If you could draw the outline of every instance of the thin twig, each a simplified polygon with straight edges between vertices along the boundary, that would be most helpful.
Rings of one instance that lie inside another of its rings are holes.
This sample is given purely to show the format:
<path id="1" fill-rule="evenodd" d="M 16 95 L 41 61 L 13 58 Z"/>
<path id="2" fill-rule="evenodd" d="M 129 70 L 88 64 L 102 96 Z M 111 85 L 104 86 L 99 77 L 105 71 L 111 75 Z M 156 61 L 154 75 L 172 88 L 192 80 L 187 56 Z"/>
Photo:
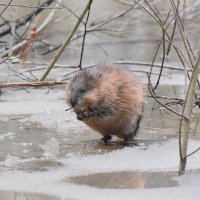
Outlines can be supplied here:
<path id="1" fill-rule="evenodd" d="M 184 38 L 187 36 L 185 36 L 183 28 L 182 22 L 179 15 L 177 8 L 173 0 L 170 0 L 171 5 L 178 24 L 180 34 L 183 41 L 184 46 L 188 56 L 190 63 L 190 64 L 192 67 L 193 69 L 194 67 L 194 62 L 193 64 L 194 55 L 191 50 L 190 44 L 187 42 L 189 41 Z M 192 57 L 193 55 L 193 59 Z"/>
<path id="2" fill-rule="evenodd" d="M 191 156 L 200 150 L 200 147 L 198 148 L 191 153 L 186 156 L 187 158 Z"/>
<path id="3" fill-rule="evenodd" d="M 176 115 L 180 117 L 181 115 L 181 114 L 175 111 L 168 107 L 158 100 L 159 99 L 155 97 L 157 96 L 155 96 L 153 88 L 149 75 L 147 75 L 148 79 L 148 87 L 149 91 L 152 96 L 160 105 L 168 110 Z"/>
<path id="4" fill-rule="evenodd" d="M 1 16 L 10 5 L 11 4 L 13 0 L 10 0 L 10 1 L 1 12 L 0 15 Z"/>
<path id="5" fill-rule="evenodd" d="M 162 21 L 154 10 L 151 6 L 146 0 L 145 2 L 150 9 L 154 14 L 158 20 L 162 25 L 162 32 L 163 36 L 161 40 L 158 45 L 156 52 L 153 59 L 152 66 L 150 72 L 149 76 L 150 75 L 151 76 L 153 65 L 154 62 L 156 58 L 158 51 L 162 42 L 163 46 L 163 53 L 161 66 L 159 75 L 156 83 L 154 87 L 154 92 L 157 88 L 157 87 L 159 84 L 160 79 L 162 74 L 164 62 L 165 60 L 165 35 L 166 29 L 164 29 L 164 26 L 169 17 L 169 15 L 171 11 L 169 11 L 167 16 L 164 22 L 162 22 Z"/>
<path id="6" fill-rule="evenodd" d="M 163 68 L 164 65 L 166 52 L 165 41 L 165 35 L 166 29 L 164 29 L 164 25 L 168 19 L 169 17 L 169 13 L 170 15 L 171 9 L 168 13 L 166 20 L 161 24 L 163 24 L 162 33 L 162 37 L 163 35 L 162 40 L 162 48 L 163 52 L 161 66 L 159 75 L 157 79 L 157 81 L 154 87 L 154 91 L 156 90 L 159 84 L 160 80 L 163 70 L 164 66 Z M 160 21 L 161 23 L 161 20 Z"/>
<path id="7" fill-rule="evenodd" d="M 57 1 L 57 5 L 58 4 L 68 11 L 75 17 L 77 18 L 75 19 L 79 19 L 79 18 L 75 13 L 74 11 L 73 11 L 69 8 L 64 5 L 60 2 Z"/>
<path id="8" fill-rule="evenodd" d="M 10 67 L 8 67 L 9 70 L 15 73 L 16 76 L 23 80 L 27 80 L 25 81 L 29 80 L 30 81 L 34 81 L 32 79 L 27 76 L 22 72 L 18 72 L 18 71 Z"/>
<path id="9" fill-rule="evenodd" d="M 13 4 L 9 4 L 10 7 L 14 7 L 29 8 L 38 8 L 38 6 L 31 6 L 25 5 Z M 61 9 L 63 8 L 48 7 L 42 7 L 40 8 L 53 10 L 58 9 L 58 10 Z M 6 6 L 6 8 L 8 4 L 4 3 L 0 3 L 0 6 Z M 12 2 L 13 0 L 10 1 Z"/>
<path id="10" fill-rule="evenodd" d="M 79 69 L 82 70 L 82 65 L 83 55 L 85 43 L 85 40 L 87 32 L 87 25 L 89 18 L 91 7 L 91 3 L 92 5 L 93 0 L 90 0 L 90 4 L 88 8 L 88 13 L 86 18 L 86 22 L 84 24 L 84 30 L 83 39 L 81 51 L 80 60 L 79 65 Z"/>
<path id="11" fill-rule="evenodd" d="M 133 4 L 128 8 L 124 10 L 119 13 L 118 13 L 115 15 L 113 15 L 109 17 L 108 18 L 98 22 L 99 23 L 92 22 L 90 26 L 92 30 L 99 28 L 111 22 L 112 21 L 117 19 L 123 16 L 129 12 L 136 7 L 137 4 L 135 3 Z M 139 2 L 141 0 L 137 1 Z"/>
<path id="12" fill-rule="evenodd" d="M 42 7 L 45 7 L 49 5 L 55 1 L 56 0 L 46 0 L 46 1 L 40 4 L 37 9 L 32 12 L 24 17 L 17 21 L 16 28 L 16 30 L 27 23 L 29 21 L 35 16 L 41 12 L 41 11 L 45 9 Z M 11 32 L 11 28 L 9 27 L 5 29 L 1 32 L 0 33 L 0 37 L 1 37 Z"/>
<path id="13" fill-rule="evenodd" d="M 170 39 L 170 41 L 173 41 L 174 37 L 177 24 L 177 19 L 176 21 L 175 19 L 174 24 L 172 32 Z M 171 43 L 169 43 L 167 50 L 166 56 L 167 54 L 168 56 L 171 48 Z M 177 3 L 176 9 L 178 10 L 179 6 L 179 0 Z"/>
<path id="14" fill-rule="evenodd" d="M 53 21 L 54 13 L 55 15 L 55 10 L 53 10 L 47 17 L 44 21 L 37 29 L 37 35 L 39 35 L 48 25 L 49 24 Z M 24 45 L 27 41 L 28 40 L 25 40 L 15 45 L 12 49 L 12 55 L 18 53 L 18 52 Z M 8 56 L 9 52 L 10 51 L 4 51 L 0 56 L 3 57 L 4 57 Z M 57 8 L 58 7 L 58 3 L 57 2 L 55 7 Z M 2 62 L 0 64 L 4 62 L 6 59 L 7 61 L 7 58 Z"/>
<path id="15" fill-rule="evenodd" d="M 135 4 L 136 2 L 137 4 L 138 5 L 143 9 L 157 22 L 159 26 L 163 29 L 163 26 L 161 22 L 160 24 L 160 21 L 156 18 L 158 17 L 156 17 L 150 12 L 141 4 L 138 2 L 140 1 L 134 0 Z M 184 63 L 180 54 L 176 48 L 174 48 L 183 66 L 185 67 Z M 168 31 L 165 31 L 166 37 L 167 35 L 168 40 L 170 40 L 170 37 L 168 33 L 166 32 Z"/>

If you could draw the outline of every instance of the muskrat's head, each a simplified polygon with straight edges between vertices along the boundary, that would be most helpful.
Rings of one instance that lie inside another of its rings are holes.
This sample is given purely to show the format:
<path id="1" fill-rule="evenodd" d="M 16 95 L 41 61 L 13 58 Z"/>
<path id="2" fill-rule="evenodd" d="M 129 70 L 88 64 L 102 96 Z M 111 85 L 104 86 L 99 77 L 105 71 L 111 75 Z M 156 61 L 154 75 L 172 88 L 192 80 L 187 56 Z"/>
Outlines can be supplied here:
<path id="1" fill-rule="evenodd" d="M 76 73 L 71 82 L 69 86 L 68 103 L 73 107 L 76 114 L 78 114 L 85 111 L 91 110 L 98 105 L 102 98 L 99 89 L 101 75 L 100 73 L 96 73 L 92 70 L 90 69 L 86 69 Z"/>

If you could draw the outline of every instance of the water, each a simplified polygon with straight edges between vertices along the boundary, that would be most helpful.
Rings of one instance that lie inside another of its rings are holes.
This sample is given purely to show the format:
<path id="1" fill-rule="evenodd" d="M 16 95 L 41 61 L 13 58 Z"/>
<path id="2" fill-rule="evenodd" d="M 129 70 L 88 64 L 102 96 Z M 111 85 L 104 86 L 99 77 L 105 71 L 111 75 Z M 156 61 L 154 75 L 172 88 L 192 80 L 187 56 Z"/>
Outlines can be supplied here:
<path id="1" fill-rule="evenodd" d="M 86 176 L 82 176 L 70 177 L 68 181 L 78 184 L 83 185 L 88 185 L 93 187 L 102 188 L 122 189 L 149 188 L 171 187 L 177 186 L 177 182 L 171 178 L 175 176 L 175 173 L 157 172 L 113 172 L 111 173 L 101 173 L 93 174 Z"/>

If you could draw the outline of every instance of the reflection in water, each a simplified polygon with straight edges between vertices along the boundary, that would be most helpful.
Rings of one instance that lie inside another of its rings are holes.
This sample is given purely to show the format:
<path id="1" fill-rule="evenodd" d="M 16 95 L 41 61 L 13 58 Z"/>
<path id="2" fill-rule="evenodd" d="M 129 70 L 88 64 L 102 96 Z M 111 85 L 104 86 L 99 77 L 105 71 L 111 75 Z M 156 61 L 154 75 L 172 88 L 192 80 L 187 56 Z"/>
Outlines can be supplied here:
<path id="1" fill-rule="evenodd" d="M 101 173 L 93 174 L 85 176 L 82 176 L 72 177 L 68 179 L 73 183 L 83 185 L 87 185 L 100 188 L 113 188 L 117 189 L 122 188 L 151 188 L 166 187 L 170 187 L 175 186 L 177 185 L 176 181 L 172 180 L 172 178 L 175 174 L 176 173 L 156 172 L 113 172 L 109 173 Z"/>

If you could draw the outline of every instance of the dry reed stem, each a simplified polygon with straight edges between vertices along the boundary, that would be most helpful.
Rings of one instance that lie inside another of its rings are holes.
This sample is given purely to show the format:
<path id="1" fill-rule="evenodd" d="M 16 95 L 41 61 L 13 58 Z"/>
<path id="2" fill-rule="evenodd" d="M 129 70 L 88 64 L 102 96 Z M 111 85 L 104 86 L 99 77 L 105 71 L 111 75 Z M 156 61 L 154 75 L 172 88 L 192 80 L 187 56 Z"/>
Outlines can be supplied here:
<path id="1" fill-rule="evenodd" d="M 186 166 L 187 160 L 187 151 L 189 135 L 189 131 L 191 118 L 193 106 L 193 104 L 195 96 L 195 88 L 196 88 L 199 71 L 200 59 L 200 52 L 198 52 L 198 54 L 196 62 L 194 66 L 194 67 L 191 78 L 184 104 L 180 121 L 179 128 L 179 152 L 180 156 L 179 169 L 179 173 L 180 175 L 184 174 Z M 182 127 L 184 127 L 183 134 L 183 139 L 182 136 Z"/>

